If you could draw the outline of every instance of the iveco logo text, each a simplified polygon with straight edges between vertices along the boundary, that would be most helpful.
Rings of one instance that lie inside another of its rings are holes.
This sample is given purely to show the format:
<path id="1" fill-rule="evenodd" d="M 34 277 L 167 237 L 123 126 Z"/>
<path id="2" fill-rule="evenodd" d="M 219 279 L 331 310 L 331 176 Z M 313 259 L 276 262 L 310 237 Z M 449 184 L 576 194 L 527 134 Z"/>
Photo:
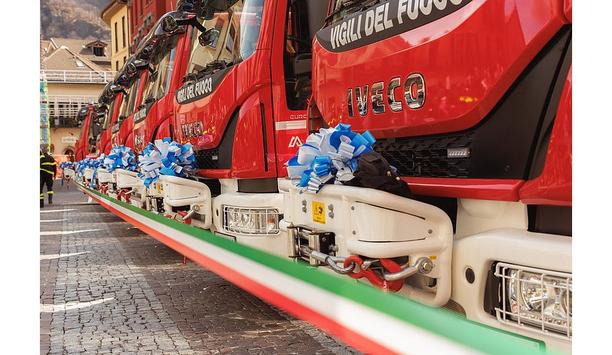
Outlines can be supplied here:
<path id="1" fill-rule="evenodd" d="M 449 3 L 453 6 L 458 6 L 465 0 L 396 0 L 379 5 L 346 20 L 331 28 L 331 47 L 335 49 L 369 36 L 382 32 L 391 30 L 396 26 L 401 25 L 406 21 L 415 21 L 421 16 L 429 16 L 434 12 L 441 12 L 446 10 Z"/>
<path id="2" fill-rule="evenodd" d="M 202 122 L 192 122 L 194 123 L 189 123 L 181 125 L 181 129 L 183 134 L 183 138 L 185 139 L 189 139 L 196 138 L 203 135 L 204 130 Z"/>
<path id="3" fill-rule="evenodd" d="M 368 96 L 370 90 L 369 85 L 355 87 L 347 90 L 348 117 L 354 117 L 354 103 L 353 96 L 354 94 L 360 116 L 366 116 L 369 110 L 368 101 L 370 101 L 373 114 L 381 114 L 386 112 L 385 97 L 389 107 L 392 112 L 401 112 L 404 108 L 404 104 L 410 109 L 419 109 L 424 105 L 425 99 L 425 82 L 423 76 L 418 73 L 412 73 L 402 82 L 402 77 L 394 77 L 386 84 L 382 81 L 373 83 L 371 89 L 371 95 Z M 397 88 L 403 92 L 403 97 L 396 97 Z"/>

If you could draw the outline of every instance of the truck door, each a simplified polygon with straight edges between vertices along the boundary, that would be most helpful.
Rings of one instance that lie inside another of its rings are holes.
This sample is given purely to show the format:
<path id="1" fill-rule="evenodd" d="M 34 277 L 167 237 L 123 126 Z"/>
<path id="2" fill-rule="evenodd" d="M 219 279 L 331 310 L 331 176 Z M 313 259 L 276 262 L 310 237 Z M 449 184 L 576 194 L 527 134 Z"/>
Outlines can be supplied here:
<path id="1" fill-rule="evenodd" d="M 277 11 L 277 20 L 275 24 L 272 61 L 272 92 L 274 115 L 274 121 L 278 175 L 286 176 L 284 165 L 297 151 L 304 142 L 309 132 L 307 121 L 308 117 L 306 109 L 311 94 L 312 40 L 315 34 L 322 26 L 326 16 L 326 7 L 317 1 L 297 0 L 288 2 L 287 7 Z"/>

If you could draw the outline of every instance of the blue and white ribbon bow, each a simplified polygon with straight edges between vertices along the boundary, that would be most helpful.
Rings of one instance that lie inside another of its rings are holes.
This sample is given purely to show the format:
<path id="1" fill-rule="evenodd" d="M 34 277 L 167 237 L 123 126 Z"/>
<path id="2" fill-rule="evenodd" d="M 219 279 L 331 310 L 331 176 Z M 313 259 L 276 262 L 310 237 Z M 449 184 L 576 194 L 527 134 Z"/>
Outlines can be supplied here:
<path id="1" fill-rule="evenodd" d="M 90 160 L 90 166 L 93 170 L 92 179 L 91 177 L 90 186 L 93 190 L 95 187 L 95 180 L 97 177 L 98 168 L 103 167 L 103 163 L 106 157 L 104 153 L 102 153 L 98 158 L 94 160 Z"/>
<path id="2" fill-rule="evenodd" d="M 137 167 L 136 157 L 132 149 L 123 145 L 113 147 L 109 155 L 104 159 L 103 164 L 104 168 L 110 172 L 112 172 L 116 169 L 122 169 L 131 171 L 135 171 Z"/>
<path id="3" fill-rule="evenodd" d="M 361 134 L 352 131 L 349 124 L 339 124 L 334 128 L 320 129 L 318 133 L 311 134 L 306 140 L 305 144 L 300 147 L 297 155 L 290 159 L 287 164 L 288 174 L 291 179 L 298 181 L 297 186 L 304 188 L 308 191 L 315 193 L 319 191 L 322 185 L 332 181 L 337 184 L 349 181 L 353 178 L 353 174 L 358 168 L 358 157 L 363 154 L 372 151 L 372 147 L 376 140 L 368 130 Z"/>
<path id="4" fill-rule="evenodd" d="M 85 158 L 77 163 L 77 175 L 79 176 L 83 176 L 85 171 L 88 167 L 93 169 L 97 168 L 98 163 L 95 159 L 87 158 Z"/>
<path id="5" fill-rule="evenodd" d="M 193 172 L 196 168 L 196 159 L 191 144 L 187 144 L 183 145 L 171 140 L 170 138 L 165 138 L 160 140 L 156 140 L 154 144 L 150 143 L 147 145 L 138 159 L 138 164 L 140 171 L 139 175 L 144 181 L 144 185 L 148 186 L 159 178 L 160 175 L 166 175 L 184 177 Z"/>

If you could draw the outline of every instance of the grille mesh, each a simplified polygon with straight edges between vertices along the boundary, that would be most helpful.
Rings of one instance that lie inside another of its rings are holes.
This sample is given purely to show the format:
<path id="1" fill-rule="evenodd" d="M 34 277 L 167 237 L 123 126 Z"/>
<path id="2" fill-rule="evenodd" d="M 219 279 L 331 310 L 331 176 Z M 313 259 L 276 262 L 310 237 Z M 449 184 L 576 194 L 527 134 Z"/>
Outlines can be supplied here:
<path id="1" fill-rule="evenodd" d="M 219 149 L 209 149 L 207 150 L 200 150 L 193 152 L 196 158 L 197 164 L 198 169 L 219 169 Z"/>
<path id="2" fill-rule="evenodd" d="M 447 149 L 452 148 L 469 148 L 472 142 L 473 132 L 464 132 L 460 134 L 422 137 L 409 137 L 403 138 L 381 139 L 377 140 L 374 149 L 382 155 L 389 163 L 397 168 L 399 176 L 430 177 L 468 178 L 470 171 L 470 158 L 447 158 Z"/>

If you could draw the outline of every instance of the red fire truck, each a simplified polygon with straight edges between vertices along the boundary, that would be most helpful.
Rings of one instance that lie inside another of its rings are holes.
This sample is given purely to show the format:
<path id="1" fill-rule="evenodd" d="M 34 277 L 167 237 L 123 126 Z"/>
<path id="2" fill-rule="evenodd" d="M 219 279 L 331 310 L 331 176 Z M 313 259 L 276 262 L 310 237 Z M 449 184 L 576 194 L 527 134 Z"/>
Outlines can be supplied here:
<path id="1" fill-rule="evenodd" d="M 194 15 L 178 11 L 165 14 L 153 28 L 152 35 L 145 43 L 146 52 L 150 52 L 147 59 L 148 69 L 143 80 L 139 103 L 135 108 L 133 120 L 133 146 L 136 152 L 140 153 L 148 143 L 158 139 L 171 136 L 171 123 L 174 111 L 174 94 L 177 87 L 181 85 L 186 61 L 189 56 L 189 39 L 190 27 L 177 25 L 171 29 L 165 27 L 168 20 L 179 21 L 185 17 Z"/>
<path id="2" fill-rule="evenodd" d="M 104 112 L 104 116 L 101 123 L 101 131 L 97 137 L 96 148 L 98 155 L 103 154 L 109 154 L 112 146 L 111 142 L 112 134 L 112 127 L 116 124 L 119 114 L 119 110 L 121 106 L 125 91 L 122 87 L 115 83 L 111 83 L 102 100 L 105 106 L 103 108 Z"/>
<path id="3" fill-rule="evenodd" d="M 136 202 L 149 209 L 172 216 L 182 216 L 196 226 L 212 230 L 243 243 L 285 256 L 291 245 L 286 232 L 280 230 L 283 206 L 283 196 L 278 189 L 278 178 L 286 176 L 285 164 L 295 153 L 308 134 L 306 104 L 310 96 L 311 40 L 325 17 L 325 8 L 307 1 L 296 1 L 289 3 L 282 1 L 247 0 L 231 2 L 231 6 L 208 16 L 203 22 L 204 29 L 191 28 L 183 52 L 187 57 L 185 67 L 175 66 L 180 85 L 175 94 L 176 111 L 173 123 L 173 138 L 182 143 L 191 143 L 194 147 L 199 169 L 194 179 L 163 176 L 145 192 L 146 201 Z M 246 226 L 238 225 L 227 217 L 237 215 L 251 220 Z"/>
<path id="4" fill-rule="evenodd" d="M 407 258 L 406 269 L 417 265 L 424 256 L 434 264 L 430 271 L 420 270 L 407 279 L 399 292 L 431 304 L 453 308 L 469 319 L 545 341 L 550 347 L 570 350 L 572 334 L 571 193 L 571 1 L 549 0 L 532 2 L 480 0 L 418 1 L 405 0 L 375 1 L 332 0 L 326 22 L 313 43 L 313 97 L 309 120 L 327 126 L 348 122 L 357 131 L 369 130 L 378 140 L 374 148 L 395 167 L 416 196 L 411 200 L 359 188 L 335 185 L 323 188 L 317 195 L 301 194 L 291 185 L 283 220 L 297 228 L 297 236 L 333 233 L 343 252 L 367 260 Z M 328 219 L 317 220 L 315 206 L 321 206 Z"/>
<path id="5" fill-rule="evenodd" d="M 140 104 L 145 79 L 147 74 L 146 70 L 135 68 L 131 75 L 127 76 L 124 81 L 124 85 L 125 93 L 123 95 L 116 123 L 111 127 L 111 140 L 112 146 L 122 145 L 133 148 L 133 132 L 135 108 Z"/>
<path id="6" fill-rule="evenodd" d="M 92 117 L 94 113 L 94 106 L 95 105 L 91 104 L 81 108 L 77 116 L 77 119 L 81 127 L 81 132 L 80 137 L 77 141 L 75 145 L 75 161 L 79 161 L 84 159 L 89 153 L 88 146 L 87 142 L 91 123 Z"/>
<path id="7" fill-rule="evenodd" d="M 571 1 L 417 0 L 359 1 L 331 0 L 327 8 L 311 0 L 285 1 L 240 0 L 204 14 L 203 29 L 189 29 L 178 55 L 189 55 L 185 67 L 175 66 L 174 77 L 185 78 L 175 92 L 174 117 L 167 124 L 174 140 L 193 144 L 199 169 L 194 177 L 163 176 L 148 188 L 132 186 L 140 197 L 134 204 L 255 247 L 353 277 L 366 279 L 372 284 L 430 305 L 447 307 L 475 321 L 542 340 L 554 348 L 569 350 L 572 336 L 571 199 Z M 303 193 L 287 176 L 285 164 L 297 151 L 310 130 L 349 123 L 356 132 L 370 131 L 377 141 L 373 149 L 395 167 L 414 195 L 410 198 L 363 186 L 326 185 L 317 193 Z M 145 127 L 143 143 L 162 136 Z"/>

